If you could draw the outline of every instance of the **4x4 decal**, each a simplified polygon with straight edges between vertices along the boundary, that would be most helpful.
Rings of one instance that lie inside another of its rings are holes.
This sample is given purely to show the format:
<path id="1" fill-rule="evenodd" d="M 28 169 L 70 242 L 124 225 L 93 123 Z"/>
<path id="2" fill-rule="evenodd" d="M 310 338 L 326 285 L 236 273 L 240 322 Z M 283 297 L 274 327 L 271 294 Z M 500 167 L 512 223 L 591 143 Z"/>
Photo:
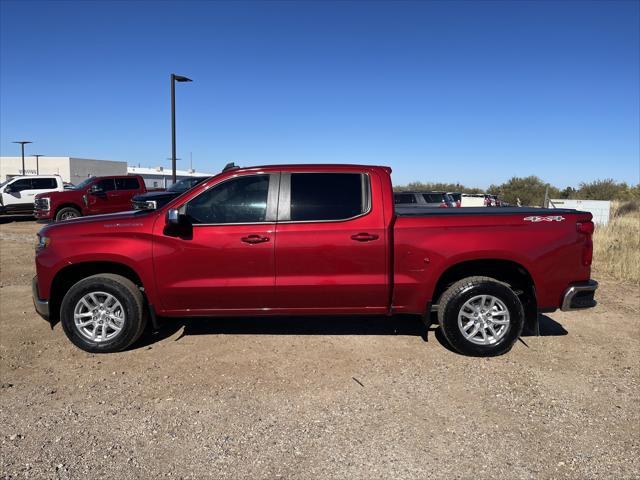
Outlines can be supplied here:
<path id="1" fill-rule="evenodd" d="M 565 219 L 564 217 L 560 216 L 529 216 L 524 218 L 525 221 L 538 222 L 547 221 L 545 222 L 558 221 L 564 221 Z"/>

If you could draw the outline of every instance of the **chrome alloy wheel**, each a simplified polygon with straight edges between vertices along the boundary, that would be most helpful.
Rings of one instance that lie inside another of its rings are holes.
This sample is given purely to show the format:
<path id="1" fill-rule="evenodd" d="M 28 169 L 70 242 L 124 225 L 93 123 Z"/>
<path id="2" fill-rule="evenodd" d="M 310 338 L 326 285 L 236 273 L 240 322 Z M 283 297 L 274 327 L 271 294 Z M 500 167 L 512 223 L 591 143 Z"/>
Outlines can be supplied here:
<path id="1" fill-rule="evenodd" d="M 504 337 L 509 328 L 510 320 L 510 314 L 505 304 L 497 297 L 490 295 L 477 295 L 466 301 L 459 311 L 458 318 L 458 326 L 463 336 L 469 341 L 475 344 L 482 345 L 489 345 L 494 344 Z"/>
<path id="2" fill-rule="evenodd" d="M 112 295 L 108 293 L 99 291 L 95 291 L 84 295 L 76 304 L 74 311 L 74 323 L 79 333 L 93 342 L 100 343 L 110 340 L 117 336 L 122 330 L 125 320 L 125 313 L 122 304 Z"/>
<path id="3" fill-rule="evenodd" d="M 63 213 L 60 218 L 62 221 L 78 218 L 78 214 L 74 212 L 69 211 L 64 213 Z"/>

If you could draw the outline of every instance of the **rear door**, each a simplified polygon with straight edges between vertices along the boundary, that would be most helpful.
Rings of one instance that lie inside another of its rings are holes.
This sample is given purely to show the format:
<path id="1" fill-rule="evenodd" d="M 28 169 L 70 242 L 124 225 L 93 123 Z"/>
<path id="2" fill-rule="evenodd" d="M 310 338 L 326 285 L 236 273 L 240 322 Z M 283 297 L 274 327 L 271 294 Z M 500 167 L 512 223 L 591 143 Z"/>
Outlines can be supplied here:
<path id="1" fill-rule="evenodd" d="M 326 173 L 298 172 L 282 173 L 278 210 L 277 237 L 275 256 L 276 284 L 276 309 L 304 311 L 309 313 L 338 312 L 350 313 L 385 312 L 388 304 L 387 254 L 380 180 L 377 175 L 354 172 L 339 171 Z"/>
<path id="2" fill-rule="evenodd" d="M 140 193 L 141 189 L 140 183 L 138 177 L 127 176 L 129 177 L 119 177 L 115 179 L 116 189 L 112 198 L 117 204 L 116 211 L 122 211 L 131 210 L 131 200 L 134 195 Z"/>

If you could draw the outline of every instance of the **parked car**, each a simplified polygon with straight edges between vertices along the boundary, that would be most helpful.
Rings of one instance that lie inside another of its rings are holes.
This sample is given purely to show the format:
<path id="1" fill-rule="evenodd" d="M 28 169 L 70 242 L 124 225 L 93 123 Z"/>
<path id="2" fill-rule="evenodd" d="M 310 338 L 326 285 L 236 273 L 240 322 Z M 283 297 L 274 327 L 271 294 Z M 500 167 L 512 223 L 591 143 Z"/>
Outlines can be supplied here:
<path id="1" fill-rule="evenodd" d="M 447 195 L 452 199 L 454 203 L 454 207 L 458 208 L 461 207 L 461 202 L 462 194 L 458 192 L 447 192 Z"/>
<path id="2" fill-rule="evenodd" d="M 38 194 L 48 192 L 58 192 L 64 190 L 62 178 L 58 175 L 35 175 L 33 176 L 20 176 L 14 177 L 0 184 L 0 214 L 9 214 L 14 213 L 33 214 L 35 198 Z"/>
<path id="3" fill-rule="evenodd" d="M 148 318 L 157 329 L 159 317 L 258 315 L 416 314 L 430 324 L 430 313 L 434 311 L 445 339 L 460 353 L 481 356 L 507 353 L 526 326 L 536 332 L 538 313 L 594 307 L 597 283 L 590 279 L 593 225 L 591 213 L 565 209 L 477 209 L 439 208 L 398 214 L 395 208 L 389 167 L 347 165 L 289 165 L 233 169 L 209 179 L 156 210 L 141 210 L 50 224 L 39 230 L 35 261 L 37 274 L 33 281 L 33 298 L 37 313 L 53 321 L 59 319 L 69 340 L 87 352 L 115 352 L 126 348 L 141 336 Z"/>
<path id="4" fill-rule="evenodd" d="M 134 196 L 131 201 L 133 209 L 155 209 L 159 208 L 180 195 L 209 178 L 209 176 L 203 177 L 191 177 L 183 179 L 170 186 L 167 190 L 161 191 L 148 192 L 144 194 Z"/>
<path id="5" fill-rule="evenodd" d="M 131 209 L 131 197 L 147 191 L 142 177 L 138 175 L 122 175 L 117 176 L 89 177 L 72 189 L 36 195 L 35 206 L 35 217 L 40 220 L 48 220 L 63 221 L 83 216 L 119 212 Z"/>
<path id="6" fill-rule="evenodd" d="M 411 208 L 447 208 L 455 206 L 455 201 L 445 192 L 396 192 L 394 195 L 394 205 L 404 208 L 406 207 Z"/>

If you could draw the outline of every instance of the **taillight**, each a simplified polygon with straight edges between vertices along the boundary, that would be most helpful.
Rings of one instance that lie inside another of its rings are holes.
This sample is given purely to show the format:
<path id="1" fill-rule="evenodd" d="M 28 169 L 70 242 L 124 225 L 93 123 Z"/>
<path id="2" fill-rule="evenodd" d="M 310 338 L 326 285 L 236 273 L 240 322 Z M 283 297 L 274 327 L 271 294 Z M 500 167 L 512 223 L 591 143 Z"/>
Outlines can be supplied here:
<path id="1" fill-rule="evenodd" d="M 593 248 L 592 235 L 594 232 L 595 227 L 593 222 L 589 221 L 585 222 L 578 222 L 576 225 L 577 231 L 585 236 L 582 254 L 582 266 L 589 266 L 592 264 L 593 252 Z"/>
<path id="2" fill-rule="evenodd" d="M 587 235 L 591 235 L 594 233 L 594 229 L 595 227 L 593 222 L 589 221 L 587 222 L 578 222 L 576 225 L 578 233 L 579 232 Z"/>

